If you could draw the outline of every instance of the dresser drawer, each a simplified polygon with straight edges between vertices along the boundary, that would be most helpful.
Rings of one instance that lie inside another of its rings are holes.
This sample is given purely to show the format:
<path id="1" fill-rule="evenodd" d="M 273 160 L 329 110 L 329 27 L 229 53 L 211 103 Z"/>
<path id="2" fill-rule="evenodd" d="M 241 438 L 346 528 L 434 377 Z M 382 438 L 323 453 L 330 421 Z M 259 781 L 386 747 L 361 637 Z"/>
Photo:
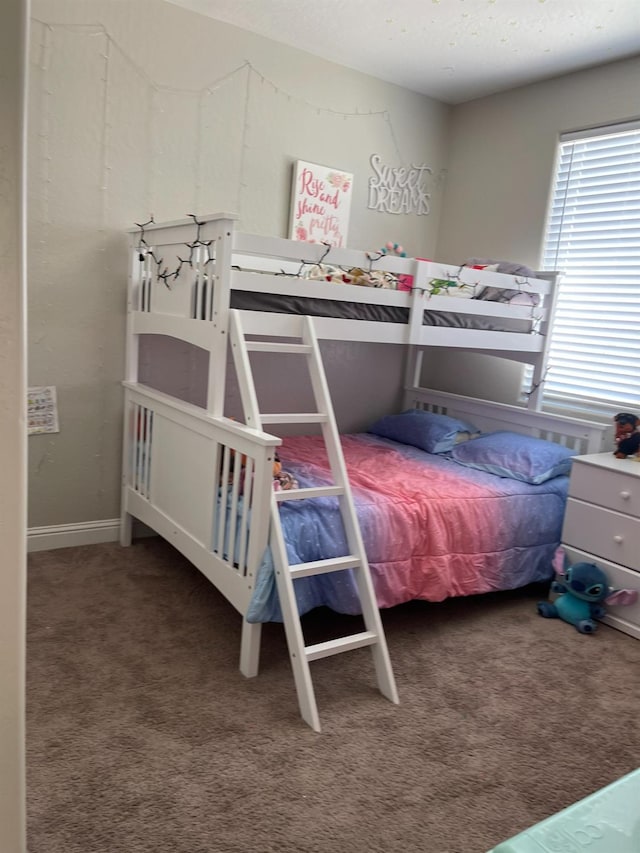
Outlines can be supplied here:
<path id="1" fill-rule="evenodd" d="M 575 548 L 567 546 L 565 550 L 570 563 L 581 562 L 593 562 L 606 572 L 609 586 L 615 589 L 629 589 L 638 591 L 638 599 L 633 605 L 615 606 L 605 605 L 608 614 L 601 621 L 630 635 L 640 639 L 640 573 L 617 565 Z"/>
<path id="2" fill-rule="evenodd" d="M 569 491 L 570 496 L 640 518 L 640 469 L 640 465 L 632 460 L 624 460 L 632 469 L 628 472 L 612 470 L 594 465 L 582 463 L 576 460 L 572 466 Z"/>
<path id="3" fill-rule="evenodd" d="M 567 504 L 562 535 L 563 542 L 627 567 L 631 569 L 640 570 L 640 520 L 569 497 Z"/>

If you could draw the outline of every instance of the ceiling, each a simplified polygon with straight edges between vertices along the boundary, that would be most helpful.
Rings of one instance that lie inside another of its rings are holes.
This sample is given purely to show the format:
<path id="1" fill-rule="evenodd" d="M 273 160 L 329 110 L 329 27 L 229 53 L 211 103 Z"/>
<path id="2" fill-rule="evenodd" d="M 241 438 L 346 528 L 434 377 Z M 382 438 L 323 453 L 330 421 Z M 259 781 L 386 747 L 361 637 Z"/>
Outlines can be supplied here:
<path id="1" fill-rule="evenodd" d="M 640 0 L 168 0 L 178 5 L 374 76 L 449 103 L 459 103 L 543 79 L 640 54 Z"/>

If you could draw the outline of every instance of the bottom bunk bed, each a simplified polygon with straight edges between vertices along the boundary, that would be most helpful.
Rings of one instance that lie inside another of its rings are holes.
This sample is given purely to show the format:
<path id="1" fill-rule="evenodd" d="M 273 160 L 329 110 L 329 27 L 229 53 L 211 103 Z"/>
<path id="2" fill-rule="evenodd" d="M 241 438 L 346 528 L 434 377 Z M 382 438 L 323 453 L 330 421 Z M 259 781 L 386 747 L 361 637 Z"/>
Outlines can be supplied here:
<path id="1" fill-rule="evenodd" d="M 568 487 L 567 460 L 563 474 L 536 484 L 469 467 L 454 457 L 461 444 L 453 452 L 431 453 L 412 445 L 367 433 L 342 436 L 342 448 L 379 607 L 388 608 L 413 600 L 439 602 L 447 598 L 516 588 L 538 581 L 550 580 L 553 574 L 552 559 L 559 542 Z M 336 497 L 282 503 L 280 514 L 290 565 L 339 557 L 349 552 Z M 348 571 L 298 578 L 294 585 L 300 614 L 322 605 L 344 614 L 360 614 L 360 601 L 355 581 Z M 322 436 L 286 437 L 278 451 L 282 466 L 302 489 L 333 482 Z M 268 550 L 259 570 L 247 618 L 257 622 L 282 621 L 272 562 Z M 497 455 L 498 445 L 491 452 L 485 438 L 474 445 Z M 423 420 L 407 413 L 406 422 Z M 505 433 L 493 433 L 499 443 Z"/>
<path id="2" fill-rule="evenodd" d="M 406 390 L 407 413 L 382 419 L 368 433 L 342 436 L 342 448 L 379 607 L 388 608 L 413 599 L 440 601 L 447 597 L 509 589 L 552 578 L 552 556 L 560 540 L 571 454 L 599 451 L 606 427 L 511 406 L 413 387 Z M 122 543 L 131 543 L 132 519 L 136 517 L 172 543 L 217 587 L 242 616 L 240 670 L 247 676 L 257 675 L 262 623 L 282 619 L 269 556 L 271 494 L 296 480 L 302 489 L 327 482 L 328 471 L 322 436 L 295 436 L 281 439 L 132 382 L 126 382 L 126 403 Z M 280 518 L 290 564 L 321 560 L 347 553 L 335 497 L 280 502 Z M 294 579 L 295 594 L 301 614 L 321 605 L 349 614 L 359 610 L 350 570 Z"/>

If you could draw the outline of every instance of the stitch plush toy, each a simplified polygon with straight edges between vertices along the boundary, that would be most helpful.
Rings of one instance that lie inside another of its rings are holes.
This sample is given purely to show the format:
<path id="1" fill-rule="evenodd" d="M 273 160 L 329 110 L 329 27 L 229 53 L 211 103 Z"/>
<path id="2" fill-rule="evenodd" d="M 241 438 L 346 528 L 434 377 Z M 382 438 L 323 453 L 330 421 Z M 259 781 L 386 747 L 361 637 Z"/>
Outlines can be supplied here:
<path id="1" fill-rule="evenodd" d="M 553 565 L 560 580 L 552 583 L 551 592 L 560 594 L 553 602 L 539 602 L 537 608 L 540 615 L 549 618 L 559 618 L 574 625 L 579 632 L 587 634 L 594 633 L 598 625 L 595 621 L 606 614 L 605 604 L 616 605 L 633 604 L 637 599 L 638 591 L 625 589 L 617 590 L 610 589 L 606 575 L 602 569 L 594 564 L 583 562 L 567 565 L 565 552 L 561 547 L 556 550 L 553 561 Z"/>

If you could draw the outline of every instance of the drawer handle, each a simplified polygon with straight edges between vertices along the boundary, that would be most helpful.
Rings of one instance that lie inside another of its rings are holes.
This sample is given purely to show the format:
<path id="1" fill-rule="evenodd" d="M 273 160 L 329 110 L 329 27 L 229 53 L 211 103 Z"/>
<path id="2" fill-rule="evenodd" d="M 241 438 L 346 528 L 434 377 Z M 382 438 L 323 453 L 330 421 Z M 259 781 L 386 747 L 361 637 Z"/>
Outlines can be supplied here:
<path id="1" fill-rule="evenodd" d="M 613 539 L 617 544 L 621 544 L 624 540 L 624 537 L 621 535 L 614 535 Z"/>
<path id="2" fill-rule="evenodd" d="M 620 497 L 624 500 L 629 500 L 631 496 L 631 492 L 624 490 L 620 492 Z"/>

